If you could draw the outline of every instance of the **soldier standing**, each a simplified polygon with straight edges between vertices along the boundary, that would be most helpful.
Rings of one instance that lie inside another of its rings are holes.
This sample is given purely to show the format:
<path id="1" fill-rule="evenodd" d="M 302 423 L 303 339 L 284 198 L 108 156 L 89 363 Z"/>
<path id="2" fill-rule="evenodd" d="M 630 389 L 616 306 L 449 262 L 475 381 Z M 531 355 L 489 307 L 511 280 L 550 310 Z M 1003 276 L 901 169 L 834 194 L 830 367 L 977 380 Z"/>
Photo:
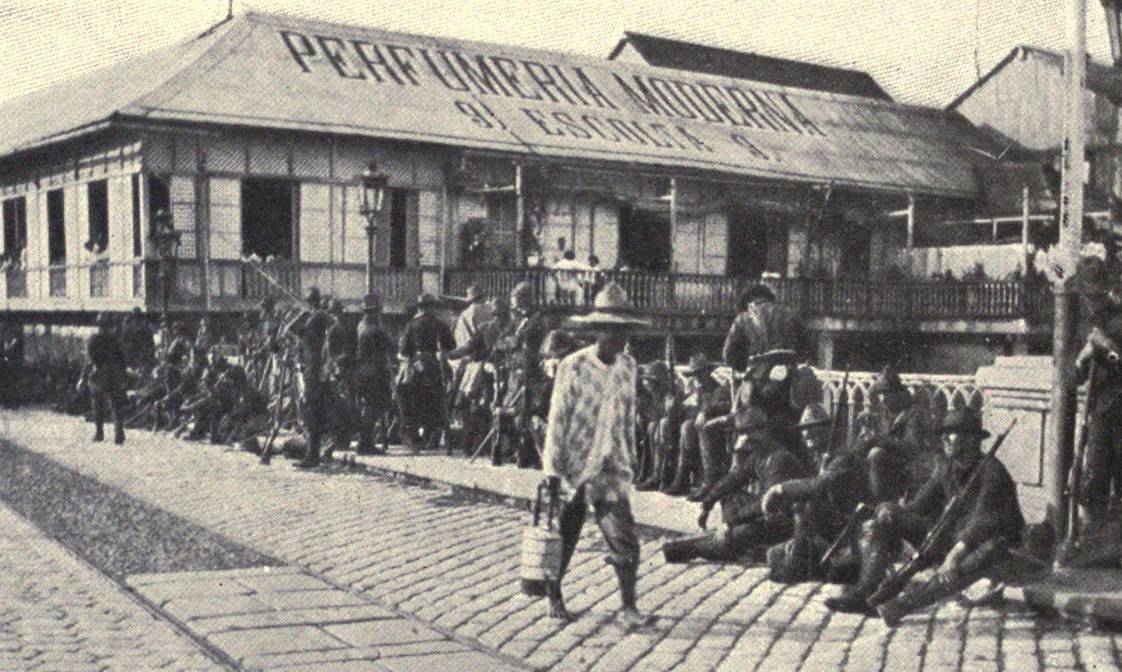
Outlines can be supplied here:
<path id="1" fill-rule="evenodd" d="M 302 392 L 303 422 L 307 440 L 307 449 L 304 459 L 296 466 L 300 468 L 316 467 L 320 461 L 320 444 L 326 421 L 326 388 L 324 377 L 323 355 L 327 329 L 332 319 L 320 308 L 321 297 L 318 288 L 313 287 L 308 292 L 305 300 L 307 308 L 285 326 L 285 333 L 296 337 L 299 343 L 300 385 Z"/>
<path id="2" fill-rule="evenodd" d="M 618 619 L 628 629 L 645 625 L 646 619 L 637 611 L 637 580 L 639 560 L 639 543 L 629 502 L 635 447 L 636 363 L 624 350 L 631 330 L 641 323 L 627 313 L 630 306 L 623 289 L 612 282 L 596 297 L 593 313 L 574 319 L 597 329 L 597 342 L 566 357 L 558 366 L 552 396 L 543 457 L 545 477 L 551 496 L 557 497 L 563 480 L 573 491 L 561 514 L 562 559 L 559 579 L 550 588 L 550 616 L 569 620 L 560 585 L 579 538 L 589 504 L 595 509 L 596 519 L 610 552 L 606 560 L 616 571 L 623 606 Z"/>
<path id="3" fill-rule="evenodd" d="M 123 409 L 126 389 L 126 358 L 120 342 L 117 338 L 111 315 L 104 312 L 97 314 L 96 323 L 99 329 L 89 340 L 87 347 L 89 373 L 88 382 L 92 403 L 92 408 L 95 431 L 93 441 L 99 442 L 104 440 L 103 426 L 106 412 L 110 413 L 114 426 L 114 443 L 119 445 L 125 442 Z"/>
<path id="4" fill-rule="evenodd" d="M 424 292 L 418 299 L 417 306 L 418 314 L 406 325 L 400 340 L 399 353 L 407 362 L 399 393 L 403 442 L 416 450 L 419 446 L 419 431 L 424 430 L 424 440 L 429 448 L 437 448 L 446 420 L 446 402 L 443 363 L 440 355 L 454 349 L 451 329 L 434 314 L 440 303 L 434 295 Z"/>
<path id="5" fill-rule="evenodd" d="M 357 338 L 356 387 L 361 416 L 361 431 L 358 450 L 360 454 L 376 453 L 375 431 L 379 425 L 384 425 L 386 414 L 392 407 L 391 373 L 395 350 L 392 340 L 381 324 L 382 305 L 378 294 L 369 294 L 364 297 L 363 308 L 363 317 L 357 328 Z M 388 431 L 388 427 L 382 426 L 383 431 Z"/>
<path id="6" fill-rule="evenodd" d="M 453 331 L 455 347 L 460 348 L 465 347 L 490 316 L 487 304 L 483 301 L 486 297 L 482 290 L 475 284 L 468 287 L 465 299 L 468 305 L 457 318 Z"/>
<path id="7" fill-rule="evenodd" d="M 1006 551 L 1019 543 L 1024 525 L 1013 480 L 1001 461 L 980 452 L 981 441 L 988 436 L 977 413 L 966 406 L 948 413 L 940 429 L 943 439 L 943 458 L 925 484 L 907 504 L 885 503 L 878 506 L 875 518 L 864 524 L 860 543 L 862 564 L 859 581 L 837 597 L 825 600 L 830 610 L 871 615 L 873 611 L 866 601 L 878 588 L 898 555 L 903 540 L 920 549 L 933 523 L 956 494 L 963 498 L 963 515 L 951 522 L 948 531 L 938 542 L 929 557 L 921 558 L 927 566 L 939 565 L 938 574 L 921 591 L 929 594 L 912 593 L 908 599 L 930 604 L 935 596 L 950 596 L 941 586 L 956 584 L 963 573 L 978 574 L 1002 559 Z M 972 488 L 965 488 L 976 469 L 980 470 Z"/>
<path id="8" fill-rule="evenodd" d="M 806 346 L 806 331 L 801 319 L 791 310 L 777 303 L 774 293 L 763 284 L 754 284 L 743 291 L 737 302 L 738 314 L 730 327 L 724 343 L 722 355 L 725 362 L 737 371 L 743 371 L 749 358 L 772 350 L 789 349 L 802 354 Z"/>

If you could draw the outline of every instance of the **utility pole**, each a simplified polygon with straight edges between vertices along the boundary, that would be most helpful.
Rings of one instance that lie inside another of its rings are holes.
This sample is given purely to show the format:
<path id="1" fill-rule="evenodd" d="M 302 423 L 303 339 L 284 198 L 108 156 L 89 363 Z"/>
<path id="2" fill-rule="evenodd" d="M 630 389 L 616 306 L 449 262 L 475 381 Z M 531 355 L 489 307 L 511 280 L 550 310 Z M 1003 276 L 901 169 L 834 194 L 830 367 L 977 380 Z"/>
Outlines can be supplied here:
<path id="1" fill-rule="evenodd" d="M 1067 0 L 1066 22 L 1068 45 L 1064 60 L 1065 85 L 1064 134 L 1062 153 L 1062 182 L 1058 248 L 1060 253 L 1056 268 L 1053 350 L 1053 372 L 1049 424 L 1049 440 L 1045 459 L 1048 517 L 1059 539 L 1066 535 L 1066 504 L 1065 487 L 1074 449 L 1076 391 L 1072 375 L 1072 365 L 1076 348 L 1079 305 L 1075 276 L 1082 244 L 1085 151 L 1086 0 Z"/>

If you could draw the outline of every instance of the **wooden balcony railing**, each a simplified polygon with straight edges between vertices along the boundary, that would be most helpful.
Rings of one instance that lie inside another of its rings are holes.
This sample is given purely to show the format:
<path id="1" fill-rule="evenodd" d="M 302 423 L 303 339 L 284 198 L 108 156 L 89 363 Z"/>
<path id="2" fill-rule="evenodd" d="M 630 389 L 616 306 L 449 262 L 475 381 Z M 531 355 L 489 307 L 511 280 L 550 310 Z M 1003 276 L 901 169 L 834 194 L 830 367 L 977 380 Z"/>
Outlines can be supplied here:
<path id="1" fill-rule="evenodd" d="M 67 295 L 67 266 L 53 266 L 49 268 L 49 296 L 56 298 L 65 298 Z"/>
<path id="2" fill-rule="evenodd" d="M 89 266 L 89 293 L 92 298 L 103 298 L 110 295 L 110 267 L 108 261 L 98 261 Z"/>
<path id="3" fill-rule="evenodd" d="M 901 282 L 776 278 L 764 280 L 780 302 L 794 308 L 807 318 L 877 319 L 898 321 L 917 320 L 1046 320 L 1051 314 L 1051 293 L 1047 286 L 1038 287 L 1020 281 L 950 282 Z M 529 282 L 536 302 L 590 305 L 596 289 L 609 281 L 619 282 L 638 309 L 655 314 L 734 315 L 737 295 L 752 281 L 748 279 L 706 275 L 655 273 L 636 271 L 561 271 L 546 269 L 451 269 L 446 272 L 445 292 L 462 296 L 473 283 L 488 295 L 508 293 L 520 282 Z"/>

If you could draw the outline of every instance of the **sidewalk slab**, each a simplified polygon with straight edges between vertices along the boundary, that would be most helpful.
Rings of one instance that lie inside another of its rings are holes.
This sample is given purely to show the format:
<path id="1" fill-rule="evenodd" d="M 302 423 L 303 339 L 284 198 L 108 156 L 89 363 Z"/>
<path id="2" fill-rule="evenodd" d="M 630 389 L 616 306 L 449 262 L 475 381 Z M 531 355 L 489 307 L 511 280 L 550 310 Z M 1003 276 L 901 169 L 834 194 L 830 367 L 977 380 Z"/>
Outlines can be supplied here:
<path id="1" fill-rule="evenodd" d="M 1023 587 L 1023 597 L 1027 603 L 1036 607 L 1053 610 L 1068 616 L 1122 624 L 1122 568 L 1116 569 L 1062 569 L 1056 571 L 1046 579 Z"/>
<path id="2" fill-rule="evenodd" d="M 138 595 L 178 621 L 190 633 L 249 670 L 268 669 L 281 665 L 288 669 L 372 670 L 386 672 L 395 668 L 381 660 L 407 657 L 420 669 L 444 669 L 454 655 L 462 662 L 483 663 L 483 668 L 513 672 L 518 669 L 498 657 L 471 648 L 411 618 L 404 617 L 305 572 L 260 567 L 234 572 L 201 572 L 130 576 L 128 583 Z"/>
<path id="3" fill-rule="evenodd" d="M 471 463 L 465 457 L 428 454 L 417 455 L 400 450 L 391 450 L 390 455 L 374 456 L 359 456 L 356 462 L 371 470 L 393 476 L 400 476 L 448 485 L 466 490 L 484 493 L 528 503 L 535 499 L 537 486 L 542 479 L 542 471 L 534 469 L 520 469 L 511 464 L 496 468 L 483 459 Z M 697 521 L 701 506 L 682 497 L 673 497 L 657 492 L 633 491 L 631 497 L 632 512 L 638 524 L 658 530 L 682 534 L 698 534 Z M 711 520 L 720 521 L 719 512 L 714 512 Z"/>

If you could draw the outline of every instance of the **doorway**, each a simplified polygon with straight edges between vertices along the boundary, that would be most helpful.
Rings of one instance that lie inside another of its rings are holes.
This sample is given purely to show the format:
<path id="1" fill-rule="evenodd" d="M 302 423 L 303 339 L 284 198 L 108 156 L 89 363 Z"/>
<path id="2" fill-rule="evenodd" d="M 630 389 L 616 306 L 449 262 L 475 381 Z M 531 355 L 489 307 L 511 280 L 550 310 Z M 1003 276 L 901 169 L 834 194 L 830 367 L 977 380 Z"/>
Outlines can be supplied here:
<path id="1" fill-rule="evenodd" d="M 639 270 L 655 272 L 669 272 L 672 267 L 672 234 L 669 214 L 624 205 L 621 209 L 619 221 L 619 263 L 630 270 Z"/>
<path id="2" fill-rule="evenodd" d="M 242 181 L 242 254 L 255 255 L 261 259 L 273 258 L 292 259 L 295 223 L 294 183 L 286 180 L 247 178 Z"/>
<path id="3" fill-rule="evenodd" d="M 861 225 L 846 225 L 840 222 L 836 230 L 844 232 L 839 244 L 840 248 L 840 257 L 838 269 L 839 277 L 847 279 L 867 279 L 870 273 L 871 259 L 871 247 L 872 237 L 870 229 Z"/>
<path id="4" fill-rule="evenodd" d="M 729 217 L 727 264 L 727 275 L 756 278 L 768 270 L 768 217 L 764 210 L 750 208 L 738 208 L 730 212 Z"/>

